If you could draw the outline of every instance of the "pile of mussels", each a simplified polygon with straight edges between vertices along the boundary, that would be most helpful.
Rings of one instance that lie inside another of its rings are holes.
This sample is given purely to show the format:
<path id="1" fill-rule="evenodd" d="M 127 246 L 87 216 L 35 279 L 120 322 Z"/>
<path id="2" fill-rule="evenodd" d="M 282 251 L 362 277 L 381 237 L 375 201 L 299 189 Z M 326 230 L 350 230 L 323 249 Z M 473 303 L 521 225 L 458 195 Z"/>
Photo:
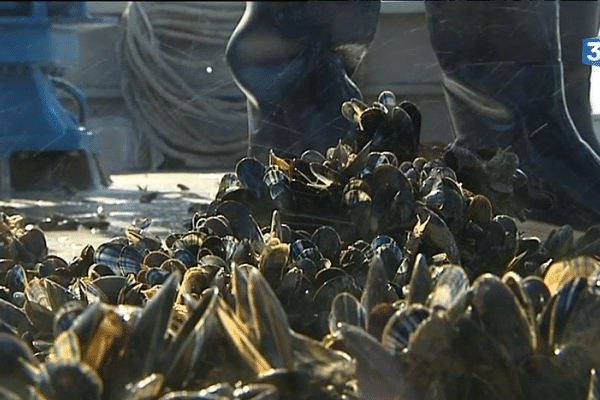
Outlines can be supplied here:
<path id="1" fill-rule="evenodd" d="M 138 223 L 96 249 L 88 246 L 71 262 L 48 254 L 44 234 L 39 228 L 25 227 L 21 215 L 2 215 L 0 230 L 0 328 L 0 397 L 7 399 L 375 399 L 600 399 L 597 370 L 600 358 L 600 226 L 593 226 L 575 241 L 571 226 L 560 227 L 543 240 L 521 234 L 511 216 L 495 215 L 489 197 L 468 191 L 441 159 L 418 158 L 420 115 L 415 106 L 406 102 L 397 105 L 392 93 L 384 91 L 370 108 L 356 99 L 343 104 L 342 113 L 358 123 L 357 133 L 323 154 L 310 150 L 295 159 L 282 159 L 272 152 L 267 166 L 252 158 L 241 159 L 233 173 L 224 175 L 218 194 L 205 213 L 193 215 L 188 232 L 171 234 L 162 240 L 148 232 L 148 223 Z M 497 177 L 503 188 L 519 182 L 518 164 L 512 163 L 505 177 Z"/>

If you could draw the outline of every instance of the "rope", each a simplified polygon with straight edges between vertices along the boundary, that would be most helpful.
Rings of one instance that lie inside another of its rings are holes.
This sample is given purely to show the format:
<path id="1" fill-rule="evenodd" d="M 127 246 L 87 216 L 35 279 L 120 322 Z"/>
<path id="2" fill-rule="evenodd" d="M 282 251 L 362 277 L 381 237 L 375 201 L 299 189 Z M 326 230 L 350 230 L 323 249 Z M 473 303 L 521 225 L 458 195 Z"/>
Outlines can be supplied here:
<path id="1" fill-rule="evenodd" d="M 162 154 L 180 160 L 188 167 L 201 168 L 231 168 L 233 163 L 247 154 L 247 133 L 245 129 L 235 132 L 231 128 L 226 135 L 219 127 L 235 126 L 246 120 L 246 102 L 219 97 L 214 87 L 195 90 L 176 72 L 176 67 L 204 70 L 207 62 L 178 48 L 169 47 L 163 44 L 171 40 L 182 41 L 191 47 L 199 45 L 221 46 L 224 54 L 227 42 L 239 20 L 244 8 L 244 3 L 228 2 L 130 2 L 123 15 L 124 30 L 119 45 L 119 61 L 123 72 L 122 91 L 127 106 L 131 112 L 144 141 L 149 143 L 151 152 L 151 166 L 154 170 L 161 163 Z M 194 119 L 201 121 L 202 127 Z"/>

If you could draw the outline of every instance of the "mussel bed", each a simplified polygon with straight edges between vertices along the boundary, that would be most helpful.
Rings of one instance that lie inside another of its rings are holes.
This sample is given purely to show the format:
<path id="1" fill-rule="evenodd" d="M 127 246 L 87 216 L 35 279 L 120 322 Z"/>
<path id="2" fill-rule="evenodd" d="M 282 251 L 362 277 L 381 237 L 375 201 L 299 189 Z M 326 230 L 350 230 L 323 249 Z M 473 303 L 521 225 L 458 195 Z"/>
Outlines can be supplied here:
<path id="1" fill-rule="evenodd" d="M 575 241 L 572 226 L 560 226 L 543 239 L 520 233 L 513 217 L 523 217 L 523 210 L 510 195 L 524 181 L 515 156 L 504 150 L 480 165 L 479 187 L 466 187 L 441 154 L 424 156 L 419 151 L 420 114 L 412 103 L 397 104 L 394 95 L 385 91 L 370 108 L 355 99 L 342 106 L 343 116 L 358 123 L 357 132 L 323 154 L 310 149 L 297 158 L 285 159 L 271 151 L 268 163 L 245 157 L 221 182 L 217 196 L 205 212 L 194 212 L 187 230 L 160 238 L 148 233 L 149 221 L 137 221 L 121 235 L 95 248 L 88 245 L 71 262 L 49 254 L 42 229 L 25 224 L 23 215 L 3 215 L 0 224 L 0 359 L 0 397 L 11 399 L 356 399 L 600 399 L 597 372 L 600 359 L 600 225 L 592 226 Z M 468 154 L 468 150 L 453 148 L 453 154 Z M 471 190 L 489 188 L 485 195 Z"/>

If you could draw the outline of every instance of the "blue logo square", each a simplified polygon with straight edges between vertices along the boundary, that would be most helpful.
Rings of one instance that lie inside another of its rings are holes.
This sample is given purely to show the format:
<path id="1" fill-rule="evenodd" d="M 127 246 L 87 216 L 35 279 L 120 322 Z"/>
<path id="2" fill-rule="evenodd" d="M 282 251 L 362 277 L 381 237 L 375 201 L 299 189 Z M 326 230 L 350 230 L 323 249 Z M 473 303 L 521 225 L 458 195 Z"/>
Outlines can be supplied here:
<path id="1" fill-rule="evenodd" d="M 591 38 L 583 39 L 582 44 L 582 62 L 589 65 L 596 66 L 600 66 L 600 37 L 595 37 Z"/>

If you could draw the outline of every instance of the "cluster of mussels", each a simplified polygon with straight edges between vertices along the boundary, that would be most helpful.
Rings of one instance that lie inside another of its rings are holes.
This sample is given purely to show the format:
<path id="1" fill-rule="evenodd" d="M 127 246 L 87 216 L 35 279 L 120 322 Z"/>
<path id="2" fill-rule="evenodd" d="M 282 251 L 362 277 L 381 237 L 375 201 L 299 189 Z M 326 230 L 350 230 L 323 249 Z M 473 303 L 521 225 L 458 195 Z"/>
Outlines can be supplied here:
<path id="1" fill-rule="evenodd" d="M 391 92 L 383 92 L 371 108 L 356 100 L 343 104 L 343 115 L 358 122 L 357 134 L 323 154 L 310 150 L 295 159 L 282 159 L 272 152 L 267 166 L 252 157 L 241 160 L 233 173 L 224 175 L 216 198 L 204 213 L 194 214 L 187 232 L 171 234 L 162 240 L 148 232 L 149 221 L 137 221 L 120 236 L 95 248 L 88 246 L 71 262 L 48 254 L 43 231 L 24 225 L 23 217 L 2 215 L 0 227 L 0 309 L 0 397 L 8 399 L 374 399 L 600 399 L 600 386 L 596 372 L 600 362 L 600 226 L 593 226 L 576 240 L 570 225 L 555 230 L 544 240 L 523 235 L 509 216 L 495 214 L 488 198 L 469 192 L 442 161 L 417 157 L 420 117 L 414 104 L 397 104 Z"/>

